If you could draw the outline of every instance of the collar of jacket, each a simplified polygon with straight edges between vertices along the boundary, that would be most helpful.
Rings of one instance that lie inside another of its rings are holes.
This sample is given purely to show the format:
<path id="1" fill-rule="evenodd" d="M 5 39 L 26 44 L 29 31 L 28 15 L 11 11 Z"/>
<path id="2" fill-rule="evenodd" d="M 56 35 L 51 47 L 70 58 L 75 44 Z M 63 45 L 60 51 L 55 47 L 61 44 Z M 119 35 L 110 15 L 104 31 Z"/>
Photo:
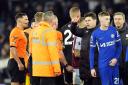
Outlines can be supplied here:
<path id="1" fill-rule="evenodd" d="M 128 24 L 126 23 L 124 23 L 123 27 L 120 29 L 116 29 L 120 32 L 122 32 L 128 30 Z"/>
<path id="2" fill-rule="evenodd" d="M 49 23 L 42 21 L 44 22 L 42 22 L 38 25 L 43 26 L 50 28 L 51 28 L 53 27 L 49 25 L 51 24 L 47 24 Z"/>
<path id="3" fill-rule="evenodd" d="M 95 30 L 97 28 L 95 27 L 90 29 L 84 28 L 87 30 L 91 32 Z"/>

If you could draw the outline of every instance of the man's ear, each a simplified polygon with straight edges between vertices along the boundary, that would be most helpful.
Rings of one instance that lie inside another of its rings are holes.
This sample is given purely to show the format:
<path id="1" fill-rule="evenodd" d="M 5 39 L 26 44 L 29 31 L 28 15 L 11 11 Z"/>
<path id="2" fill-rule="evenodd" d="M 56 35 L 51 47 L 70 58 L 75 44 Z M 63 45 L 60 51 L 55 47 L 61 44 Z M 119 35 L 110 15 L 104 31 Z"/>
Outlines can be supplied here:
<path id="1" fill-rule="evenodd" d="M 21 22 L 21 18 L 19 18 L 18 17 L 17 22 Z"/>

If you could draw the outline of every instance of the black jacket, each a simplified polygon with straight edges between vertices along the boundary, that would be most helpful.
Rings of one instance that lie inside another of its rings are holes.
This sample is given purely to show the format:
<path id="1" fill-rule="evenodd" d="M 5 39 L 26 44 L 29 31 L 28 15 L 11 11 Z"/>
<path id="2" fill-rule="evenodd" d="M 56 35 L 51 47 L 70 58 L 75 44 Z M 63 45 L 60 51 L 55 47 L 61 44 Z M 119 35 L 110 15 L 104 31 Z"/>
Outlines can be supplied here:
<path id="1" fill-rule="evenodd" d="M 62 33 L 63 37 L 63 44 L 64 48 L 63 51 L 65 56 L 68 63 L 69 64 L 71 65 L 72 63 L 72 45 L 73 39 L 74 41 L 73 35 L 70 30 L 71 30 L 71 22 L 68 23 L 62 27 L 61 28 L 59 31 Z"/>
<path id="2" fill-rule="evenodd" d="M 79 37 L 82 37 L 81 45 L 80 58 L 80 75 L 81 79 L 87 79 L 91 77 L 90 70 L 89 56 L 90 42 L 90 38 L 92 33 L 95 29 L 96 28 L 89 29 L 85 28 L 81 29 L 79 29 L 79 26 L 78 28 L 76 23 L 72 23 L 72 25 L 71 29 L 72 27 L 71 31 L 73 34 Z M 95 66 L 97 70 L 97 65 L 98 57 L 97 59 L 98 55 L 98 50 L 96 50 L 95 53 L 96 54 L 95 57 Z"/>
<path id="3" fill-rule="evenodd" d="M 122 52 L 120 57 L 119 60 L 121 68 L 124 68 L 125 64 L 125 60 L 126 52 L 126 48 L 128 45 L 128 24 L 126 23 L 124 23 L 123 27 L 121 29 L 117 29 L 120 35 L 122 44 Z M 113 26 L 115 26 L 114 23 Z"/>

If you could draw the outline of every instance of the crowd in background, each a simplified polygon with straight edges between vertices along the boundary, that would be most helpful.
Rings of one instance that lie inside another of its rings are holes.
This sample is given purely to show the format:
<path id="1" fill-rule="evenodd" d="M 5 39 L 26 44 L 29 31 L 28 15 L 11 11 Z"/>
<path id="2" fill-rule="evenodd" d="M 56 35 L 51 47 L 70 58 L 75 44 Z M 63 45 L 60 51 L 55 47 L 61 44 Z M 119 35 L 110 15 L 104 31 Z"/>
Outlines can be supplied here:
<path id="1" fill-rule="evenodd" d="M 11 30 L 15 24 L 15 19 L 14 21 L 15 14 L 19 12 L 23 12 L 27 13 L 28 16 L 30 21 L 32 21 L 33 17 L 34 14 L 39 11 L 44 11 L 52 10 L 57 16 L 59 20 L 59 28 L 61 27 L 70 21 L 69 13 L 69 9 L 74 6 L 78 6 L 80 8 L 82 15 L 83 16 L 86 12 L 90 11 L 94 11 L 97 15 L 101 10 L 108 10 L 111 15 L 117 11 L 121 11 L 121 12 L 125 13 L 126 17 L 126 21 L 128 21 L 127 17 L 128 13 L 128 2 L 125 0 L 0 0 L 0 58 L 1 60 L 9 57 L 9 43 L 8 38 Z M 0 80 L 2 80 L 7 77 L 8 77 L 7 72 L 6 74 L 6 69 L 0 69 Z"/>

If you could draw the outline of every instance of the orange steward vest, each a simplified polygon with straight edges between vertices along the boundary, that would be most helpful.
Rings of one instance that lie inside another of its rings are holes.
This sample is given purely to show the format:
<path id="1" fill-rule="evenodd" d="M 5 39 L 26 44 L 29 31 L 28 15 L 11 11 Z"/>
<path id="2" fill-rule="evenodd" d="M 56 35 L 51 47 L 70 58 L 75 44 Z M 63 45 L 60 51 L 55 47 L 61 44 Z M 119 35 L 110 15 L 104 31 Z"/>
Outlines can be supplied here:
<path id="1" fill-rule="evenodd" d="M 33 73 L 32 74 L 33 76 L 42 77 L 55 77 L 55 74 L 53 73 L 57 72 L 61 74 L 61 72 L 59 60 L 59 54 L 57 46 L 57 35 L 56 30 L 53 29 L 48 23 L 44 22 L 43 21 L 37 29 L 33 29 L 31 37 L 32 38 L 31 42 L 32 46 L 31 50 L 32 52 L 32 68 L 33 72 L 32 70 Z"/>

